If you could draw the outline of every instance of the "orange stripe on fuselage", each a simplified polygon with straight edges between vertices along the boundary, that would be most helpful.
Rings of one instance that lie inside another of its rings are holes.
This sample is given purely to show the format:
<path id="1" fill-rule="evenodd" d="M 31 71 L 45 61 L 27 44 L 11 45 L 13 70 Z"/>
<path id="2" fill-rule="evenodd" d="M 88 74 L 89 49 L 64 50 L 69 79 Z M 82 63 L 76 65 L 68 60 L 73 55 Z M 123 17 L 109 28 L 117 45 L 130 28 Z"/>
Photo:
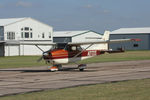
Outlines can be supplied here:
<path id="1" fill-rule="evenodd" d="M 68 51 L 67 51 L 63 49 L 59 50 L 55 50 L 51 52 L 52 56 L 52 58 L 59 57 L 66 57 L 67 56 L 68 58 Z"/>

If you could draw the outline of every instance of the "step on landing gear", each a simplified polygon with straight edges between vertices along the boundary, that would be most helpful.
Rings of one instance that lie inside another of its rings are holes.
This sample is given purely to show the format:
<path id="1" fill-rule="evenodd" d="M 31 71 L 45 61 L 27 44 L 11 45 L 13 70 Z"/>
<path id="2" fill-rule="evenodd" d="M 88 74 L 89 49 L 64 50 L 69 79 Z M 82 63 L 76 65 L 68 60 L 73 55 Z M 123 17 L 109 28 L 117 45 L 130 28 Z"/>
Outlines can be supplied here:
<path id="1" fill-rule="evenodd" d="M 80 71 L 84 71 L 85 67 L 86 69 L 86 64 L 82 64 L 78 65 L 79 72 Z"/>

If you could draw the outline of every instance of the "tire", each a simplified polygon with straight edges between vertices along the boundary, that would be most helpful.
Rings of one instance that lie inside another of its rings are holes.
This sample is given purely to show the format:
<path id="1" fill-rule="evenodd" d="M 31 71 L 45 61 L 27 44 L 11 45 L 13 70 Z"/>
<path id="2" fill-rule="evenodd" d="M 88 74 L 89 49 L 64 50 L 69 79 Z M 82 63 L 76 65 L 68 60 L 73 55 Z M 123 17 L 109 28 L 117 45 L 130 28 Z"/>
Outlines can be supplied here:
<path id="1" fill-rule="evenodd" d="M 79 69 L 79 71 L 84 71 L 84 69 Z"/>

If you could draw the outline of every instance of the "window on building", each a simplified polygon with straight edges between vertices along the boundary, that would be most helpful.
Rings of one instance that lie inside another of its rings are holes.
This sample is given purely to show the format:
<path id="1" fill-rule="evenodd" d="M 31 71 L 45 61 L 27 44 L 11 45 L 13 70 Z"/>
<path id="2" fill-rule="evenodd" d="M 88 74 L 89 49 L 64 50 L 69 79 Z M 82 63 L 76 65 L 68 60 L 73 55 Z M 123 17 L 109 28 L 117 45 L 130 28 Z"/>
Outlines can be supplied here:
<path id="1" fill-rule="evenodd" d="M 25 28 L 21 28 L 21 38 L 33 38 L 33 35 L 32 28 L 28 27 L 23 27 Z"/>
<path id="2" fill-rule="evenodd" d="M 45 34 L 43 32 L 42 34 L 42 38 L 45 38 Z"/>
<path id="3" fill-rule="evenodd" d="M 25 33 L 21 32 L 21 38 L 24 38 L 24 34 Z"/>
<path id="4" fill-rule="evenodd" d="M 25 38 L 29 38 L 29 32 L 25 32 Z"/>
<path id="5" fill-rule="evenodd" d="M 25 29 L 24 27 L 25 31 L 29 31 L 29 27 L 25 27 Z"/>
<path id="6" fill-rule="evenodd" d="M 30 38 L 32 38 L 32 32 L 30 32 Z"/>
<path id="7" fill-rule="evenodd" d="M 49 38 L 51 38 L 51 32 L 49 32 Z"/>
<path id="8" fill-rule="evenodd" d="M 16 39 L 15 38 L 15 32 L 7 32 L 7 39 L 12 40 Z"/>

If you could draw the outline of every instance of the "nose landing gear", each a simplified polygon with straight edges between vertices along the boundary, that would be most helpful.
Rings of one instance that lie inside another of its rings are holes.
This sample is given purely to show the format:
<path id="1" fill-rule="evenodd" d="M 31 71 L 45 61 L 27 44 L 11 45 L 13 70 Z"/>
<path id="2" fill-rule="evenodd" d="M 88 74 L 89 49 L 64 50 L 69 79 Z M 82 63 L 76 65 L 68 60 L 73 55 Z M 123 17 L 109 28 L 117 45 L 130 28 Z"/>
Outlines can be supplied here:
<path id="1" fill-rule="evenodd" d="M 50 67 L 48 67 L 49 70 L 53 72 L 57 71 L 62 69 L 62 65 L 61 64 L 58 64 L 54 65 Z"/>

